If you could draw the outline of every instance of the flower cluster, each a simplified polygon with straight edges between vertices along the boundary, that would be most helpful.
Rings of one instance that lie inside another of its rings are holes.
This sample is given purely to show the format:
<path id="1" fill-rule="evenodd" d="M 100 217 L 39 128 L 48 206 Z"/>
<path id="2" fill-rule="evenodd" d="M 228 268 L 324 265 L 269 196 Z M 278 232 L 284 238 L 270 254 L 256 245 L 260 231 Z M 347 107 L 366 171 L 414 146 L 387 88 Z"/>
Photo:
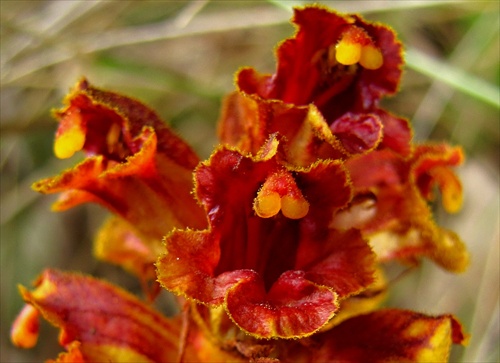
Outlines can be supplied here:
<path id="1" fill-rule="evenodd" d="M 150 108 L 133 99 L 97 88 L 81 79 L 65 100 L 66 106 L 54 114 L 59 121 L 53 151 L 61 159 L 83 150 L 85 161 L 57 176 L 36 182 L 33 189 L 43 193 L 61 193 L 53 209 L 64 210 L 89 201 L 101 204 L 114 214 L 101 228 L 95 240 L 96 257 L 121 266 L 138 277 L 148 298 L 144 301 L 108 283 L 81 274 L 47 270 L 37 279 L 34 290 L 20 289 L 26 305 L 12 327 L 12 341 L 19 346 L 30 347 L 37 343 L 39 315 L 61 329 L 60 342 L 67 350 L 52 362 L 140 361 L 153 362 L 187 361 L 324 362 L 446 361 L 452 344 L 464 344 L 467 339 L 458 321 L 452 315 L 428 316 L 411 311 L 379 308 L 390 285 L 384 277 L 384 264 L 391 260 L 414 266 L 426 257 L 452 273 L 466 269 L 469 257 L 459 237 L 435 224 L 429 204 L 438 189 L 445 210 L 455 213 L 461 206 L 461 184 L 451 169 L 463 161 L 462 149 L 442 144 L 414 144 L 410 122 L 380 107 L 380 99 L 397 91 L 403 67 L 402 48 L 393 31 L 384 25 L 370 23 L 356 15 L 340 15 L 317 5 L 294 10 L 295 35 L 278 45 L 276 74 L 261 74 L 249 67 L 236 73 L 236 90 L 224 99 L 218 129 L 221 145 L 203 162 Z M 175 318 L 166 318 L 150 306 L 162 287 L 177 295 L 181 313 Z"/>

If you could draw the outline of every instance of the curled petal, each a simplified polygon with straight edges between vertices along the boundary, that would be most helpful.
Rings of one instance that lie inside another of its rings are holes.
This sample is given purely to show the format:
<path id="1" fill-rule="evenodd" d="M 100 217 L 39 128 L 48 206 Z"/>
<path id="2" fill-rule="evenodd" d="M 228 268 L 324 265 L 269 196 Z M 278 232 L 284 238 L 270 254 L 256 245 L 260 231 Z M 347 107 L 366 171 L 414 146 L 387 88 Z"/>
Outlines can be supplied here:
<path id="1" fill-rule="evenodd" d="M 381 140 L 382 134 L 382 124 L 379 118 L 374 114 L 358 114 L 358 115 L 347 113 L 335 121 L 331 126 L 332 133 L 338 137 L 342 143 L 343 147 L 350 153 L 360 153 L 367 152 L 374 149 L 378 145 Z"/>
<path id="2" fill-rule="evenodd" d="M 203 215 L 191 196 L 192 184 L 191 173 L 198 161 L 196 154 L 160 120 L 156 114 L 146 106 L 136 100 L 111 92 L 101 90 L 92 86 L 85 80 L 81 80 L 65 100 L 67 107 L 54 112 L 60 123 L 56 136 L 56 148 L 61 149 L 75 147 L 75 133 L 83 134 L 84 142 L 81 148 L 87 155 L 87 159 L 75 167 L 56 177 L 43 180 L 34 184 L 34 189 L 43 193 L 65 193 L 55 206 L 55 210 L 63 210 L 85 202 L 99 202 L 128 221 L 149 237 L 160 238 L 174 226 L 204 226 Z M 161 220 L 152 220 L 152 216 L 158 216 Z"/>
<path id="3" fill-rule="evenodd" d="M 450 167 L 462 165 L 464 158 L 462 149 L 458 147 L 452 147 L 442 144 L 419 145 L 415 151 L 415 161 L 412 172 L 412 176 L 416 184 L 424 197 L 429 200 L 433 200 L 432 186 L 437 185 L 442 193 L 442 202 L 445 210 L 451 213 L 457 212 L 461 208 L 462 202 L 462 187 L 460 181 Z"/>
<path id="4" fill-rule="evenodd" d="M 293 21 L 298 27 L 295 36 L 281 43 L 277 51 L 277 73 L 272 77 L 266 75 L 260 76 L 255 73 L 237 84 L 244 93 L 256 93 L 265 99 L 279 99 L 287 103 L 298 105 L 316 104 L 327 119 L 333 120 L 350 111 L 372 108 L 382 96 L 394 93 L 397 89 L 401 75 L 402 59 L 402 48 L 393 31 L 386 26 L 370 23 L 355 15 L 343 16 L 318 6 L 295 9 Z"/>
<path id="5" fill-rule="evenodd" d="M 461 198 L 460 190 L 456 183 L 456 178 L 449 167 L 456 165 L 461 161 L 461 154 L 459 150 L 444 146 L 425 146 L 416 147 L 414 156 L 410 159 L 404 159 L 389 150 L 376 151 L 366 155 L 352 158 L 346 163 L 351 175 L 355 192 L 358 196 L 349 207 L 334 217 L 331 226 L 335 228 L 360 228 L 364 236 L 368 238 L 380 260 L 384 261 L 398 259 L 415 264 L 420 256 L 427 256 L 443 267 L 454 272 L 463 272 L 468 265 L 469 257 L 465 246 L 456 235 L 442 229 L 436 225 L 426 199 L 430 198 L 430 187 L 436 183 L 443 183 L 443 190 L 451 194 L 442 198 L 454 208 Z M 357 205 L 355 201 L 362 200 L 363 196 L 371 203 L 366 207 L 360 201 Z"/>
<path id="6" fill-rule="evenodd" d="M 330 320 L 338 309 L 337 297 L 333 290 L 324 286 L 317 285 L 305 278 L 304 271 L 289 271 L 282 274 L 273 285 L 268 294 L 264 289 L 264 285 L 256 275 L 251 275 L 249 279 L 241 280 L 228 289 L 225 304 L 229 316 L 240 328 L 259 338 L 294 338 L 307 336 L 312 334 L 318 330 Z"/>
<path id="7" fill-rule="evenodd" d="M 45 194 L 61 193 L 59 199 L 53 206 L 53 210 L 64 210 L 83 203 L 92 202 L 101 204 L 120 217 L 123 222 L 106 225 L 96 243 L 96 250 L 100 257 L 121 265 L 139 276 L 143 282 L 154 279 L 154 263 L 163 237 L 175 227 L 187 227 L 202 228 L 206 226 L 206 216 L 191 194 L 193 186 L 192 173 L 199 160 L 189 146 L 182 140 L 149 108 L 136 100 L 94 87 L 82 79 L 65 99 L 66 106 L 54 113 L 59 121 L 59 127 L 56 134 L 55 151 L 59 157 L 68 157 L 81 149 L 87 156 L 81 163 L 57 176 L 36 182 L 33 186 L 35 190 Z"/>
<path id="8" fill-rule="evenodd" d="M 222 141 L 239 147 L 246 151 L 255 152 L 255 147 L 259 148 L 270 133 L 277 132 L 285 136 L 289 142 L 292 156 L 289 160 L 296 165 L 308 165 L 319 157 L 340 158 L 353 153 L 369 151 L 378 146 L 391 149 L 405 156 L 410 154 L 412 132 L 407 120 L 395 116 L 379 108 L 379 101 L 383 96 L 392 94 L 397 90 L 403 62 L 401 45 L 392 30 L 382 25 L 370 23 L 355 15 L 343 16 L 319 6 L 311 6 L 295 10 L 294 23 L 298 26 L 295 36 L 281 43 L 277 50 L 277 72 L 273 75 L 261 75 L 251 68 L 242 68 L 235 77 L 239 92 L 230 95 L 226 100 L 219 123 L 219 131 Z M 320 124 L 312 120 L 302 123 L 302 127 L 298 128 L 293 113 L 301 113 L 300 108 L 312 107 L 321 118 Z M 326 155 L 319 150 L 321 144 L 334 148 Z M 288 110 L 279 116 L 278 108 Z M 328 125 L 331 130 L 320 127 L 322 123 Z M 352 119 L 353 115 L 369 115 Z M 274 120 L 283 119 L 282 123 Z"/>
<path id="9" fill-rule="evenodd" d="M 298 104 L 315 103 L 322 109 L 322 104 L 328 107 L 346 107 L 331 100 L 338 99 L 348 100 L 348 93 L 352 99 L 348 102 L 352 105 L 358 102 L 373 104 L 384 94 L 390 94 L 396 91 L 401 71 L 402 60 L 400 43 L 396 41 L 394 33 L 386 27 L 369 23 L 357 16 L 342 16 L 321 7 L 308 7 L 295 10 L 294 23 L 299 27 L 295 36 L 281 44 L 277 51 L 278 68 L 271 93 L 272 97 L 282 99 L 286 102 Z M 331 108 L 326 112 L 329 116 L 335 113 L 339 116 L 348 110 L 334 112 Z M 362 101 L 357 97 L 363 96 Z"/>
<path id="10" fill-rule="evenodd" d="M 328 158 L 339 158 L 346 153 L 340 142 L 333 134 L 319 110 L 314 105 L 302 106 L 296 106 L 277 100 L 267 100 L 257 95 L 240 92 L 233 92 L 225 98 L 218 126 L 219 137 L 223 143 L 236 147 L 242 151 L 257 154 L 269 138 L 269 135 L 278 135 L 285 145 L 283 149 L 287 162 L 300 166 L 307 166 L 317 160 L 319 155 L 326 153 L 320 147 L 328 149 Z M 237 78 L 241 80 L 255 72 L 248 68 L 240 71 Z"/>

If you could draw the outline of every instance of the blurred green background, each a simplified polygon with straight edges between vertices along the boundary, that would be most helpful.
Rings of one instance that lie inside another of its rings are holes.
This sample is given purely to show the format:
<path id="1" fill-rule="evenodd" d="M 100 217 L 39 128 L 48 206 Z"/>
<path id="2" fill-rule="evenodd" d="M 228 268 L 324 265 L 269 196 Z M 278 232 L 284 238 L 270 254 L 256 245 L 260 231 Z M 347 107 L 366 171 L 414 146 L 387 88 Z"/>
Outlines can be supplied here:
<path id="1" fill-rule="evenodd" d="M 50 205 L 56 197 L 37 195 L 29 186 L 38 179 L 54 175 L 77 162 L 78 156 L 66 161 L 56 160 L 51 151 L 56 124 L 49 113 L 52 108 L 61 106 L 61 99 L 82 74 L 97 86 L 139 98 L 149 104 L 206 158 L 216 143 L 215 126 L 223 95 L 234 89 L 233 74 L 241 66 L 252 66 L 262 72 L 273 72 L 275 64 L 273 50 L 277 42 L 292 35 L 294 30 L 289 22 L 291 7 L 305 2 L 269 1 L 59 1 L 1 1 L 1 214 L 1 362 L 33 362 L 55 357 L 61 349 L 56 342 L 56 330 L 45 323 L 42 327 L 42 338 L 36 348 L 25 351 L 14 348 L 8 338 L 10 324 L 23 303 L 17 292 L 17 283 L 28 286 L 44 267 L 79 270 L 103 277 L 137 291 L 137 282 L 118 268 L 98 262 L 92 257 L 91 240 L 107 212 L 95 206 L 79 207 L 64 213 L 51 213 Z M 395 285 L 387 304 L 433 314 L 452 313 L 458 316 L 472 337 L 468 348 L 453 348 L 451 362 L 499 362 L 499 169 L 499 1 L 323 1 L 329 6 L 343 12 L 359 12 L 369 19 L 387 23 L 397 31 L 406 48 L 407 65 L 399 94 L 383 102 L 390 110 L 413 120 L 416 140 L 433 139 L 463 145 L 468 161 L 459 170 L 465 189 L 465 205 L 460 213 L 450 216 L 435 205 L 437 222 L 459 233 L 471 251 L 472 265 L 464 275 L 452 275 L 427 262 Z"/>

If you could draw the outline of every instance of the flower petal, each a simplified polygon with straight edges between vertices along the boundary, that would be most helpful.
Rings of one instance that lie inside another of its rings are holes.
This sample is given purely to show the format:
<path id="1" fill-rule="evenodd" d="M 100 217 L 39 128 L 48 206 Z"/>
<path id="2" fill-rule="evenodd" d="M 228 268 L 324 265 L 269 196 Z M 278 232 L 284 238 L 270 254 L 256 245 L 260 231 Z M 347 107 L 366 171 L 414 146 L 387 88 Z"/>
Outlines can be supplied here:
<path id="1" fill-rule="evenodd" d="M 154 263 L 161 250 L 161 242 L 153 240 L 146 244 L 138 235 L 138 231 L 122 218 L 116 217 L 110 217 L 100 228 L 94 242 L 94 254 L 97 258 L 107 262 L 119 265 L 129 272 L 136 275 L 140 279 L 144 292 L 148 295 L 151 300 L 156 296 L 159 290 L 159 286 L 156 282 L 156 275 Z"/>
<path id="2" fill-rule="evenodd" d="M 403 62 L 402 47 L 392 30 L 383 25 L 370 23 L 356 15 L 342 16 L 319 6 L 309 6 L 301 9 L 295 9 L 294 21 L 298 28 L 295 36 L 281 43 L 277 50 L 277 70 L 275 75 L 261 75 L 251 68 L 243 68 L 237 73 L 236 80 L 239 97 L 233 93 L 226 100 L 219 123 L 219 131 L 222 141 L 252 152 L 256 151 L 251 147 L 260 147 L 270 133 L 277 132 L 284 135 L 289 141 L 288 133 L 302 136 L 302 129 L 297 129 L 290 115 L 285 118 L 286 122 L 270 125 L 270 121 L 277 117 L 276 105 L 283 104 L 289 111 L 314 105 L 323 122 L 332 127 L 330 132 L 317 127 L 317 122 L 303 123 L 307 131 L 314 129 L 316 138 L 302 138 L 302 151 L 289 160 L 300 165 L 306 165 L 305 160 L 317 159 L 319 155 L 310 153 L 317 152 L 319 139 L 336 149 L 335 157 L 371 150 L 379 144 L 406 156 L 410 153 L 412 132 L 407 120 L 395 116 L 379 108 L 378 103 L 383 96 L 392 94 L 397 90 Z M 304 161 L 298 158 L 300 154 L 307 155 Z M 338 137 L 344 146 L 339 145 Z"/>
<path id="3" fill-rule="evenodd" d="M 325 8 L 312 6 L 295 10 L 293 22 L 299 27 L 294 37 L 287 40 L 280 45 L 277 51 L 278 65 L 276 74 L 272 81 L 272 86 L 267 86 L 268 93 L 261 96 L 280 99 L 285 102 L 300 105 L 315 103 L 325 115 L 327 119 L 335 119 L 349 111 L 357 104 L 362 104 L 365 109 L 372 107 L 382 96 L 394 93 L 397 88 L 401 74 L 402 59 L 401 45 L 388 27 L 367 22 L 357 15 L 342 16 Z M 374 59 L 377 50 L 383 59 L 378 67 L 366 67 L 367 61 L 358 64 L 364 47 L 369 48 L 366 59 Z M 359 56 L 354 58 L 347 68 L 338 62 L 340 53 L 352 55 L 355 48 L 359 52 Z M 344 52 L 339 48 L 349 43 L 350 50 Z"/>
<path id="4" fill-rule="evenodd" d="M 213 154 L 209 161 L 201 164 L 196 171 L 196 192 L 207 213 L 210 225 L 209 229 L 200 231 L 176 230 L 165 239 L 167 252 L 158 259 L 158 279 L 165 288 L 190 299 L 212 305 L 224 305 L 234 322 L 250 334 L 266 338 L 290 338 L 310 335 L 327 323 L 337 309 L 337 294 L 345 298 L 366 288 L 373 282 L 374 258 L 369 247 L 356 231 L 333 233 L 328 226 L 332 215 L 351 199 L 349 180 L 340 161 L 318 161 L 308 168 L 288 169 L 279 162 L 276 144 L 273 148 L 267 147 L 256 156 L 245 156 L 236 150 L 221 148 Z"/>
<path id="5" fill-rule="evenodd" d="M 259 338 L 296 338 L 311 335 L 327 323 L 333 316 L 338 308 L 337 296 L 333 290 L 324 286 L 317 285 L 305 278 L 304 271 L 287 271 L 281 275 L 273 285 L 270 291 L 266 294 L 263 283 L 256 275 L 252 275 L 248 280 L 241 280 L 228 289 L 225 304 L 228 313 L 232 320 L 243 330 Z"/>
<path id="6" fill-rule="evenodd" d="M 143 361 L 154 362 L 176 360 L 178 353 L 179 323 L 166 318 L 127 292 L 97 279 L 77 274 L 64 273 L 54 270 L 46 270 L 37 281 L 35 290 L 31 292 L 22 286 L 21 292 L 26 302 L 34 307 L 50 322 L 61 329 L 60 343 L 68 348 L 73 341 L 80 341 L 79 350 L 86 361 Z"/>
<path id="7" fill-rule="evenodd" d="M 448 361 L 451 344 L 466 344 L 467 338 L 463 332 L 459 322 L 452 315 L 444 315 L 433 317 L 409 311 L 391 309 L 387 309 L 349 319 L 333 329 L 318 337 L 319 348 L 312 355 L 312 361 L 345 362 L 443 362 Z"/>
<path id="8" fill-rule="evenodd" d="M 43 193 L 62 193 L 53 208 L 57 210 L 64 210 L 82 203 L 95 202 L 104 206 L 125 220 L 132 227 L 133 232 L 151 252 L 156 252 L 162 238 L 174 227 L 188 227 L 203 228 L 207 224 L 202 210 L 191 194 L 193 186 L 192 173 L 199 159 L 188 145 L 173 133 L 148 107 L 133 99 L 93 87 L 85 80 L 81 80 L 65 100 L 67 106 L 54 113 L 60 122 L 56 137 L 56 148 L 60 154 L 69 154 L 81 148 L 88 156 L 83 162 L 57 176 L 34 183 L 33 189 Z M 74 143 L 81 133 L 84 140 L 82 145 Z"/>
<path id="9" fill-rule="evenodd" d="M 296 106 L 277 100 L 266 100 L 254 94 L 247 94 L 243 92 L 233 92 L 225 98 L 218 126 L 219 137 L 223 143 L 236 147 L 241 151 L 256 154 L 267 141 L 271 135 L 277 135 L 285 146 L 283 152 L 288 163 L 299 166 L 308 166 L 318 159 L 318 156 L 325 153 L 320 147 L 329 149 L 327 158 L 341 158 L 346 152 L 340 142 L 333 134 L 325 120 L 319 111 L 314 105 L 302 106 Z M 238 76 L 240 80 L 248 73 L 252 73 L 252 69 L 242 69 Z"/>
<path id="10" fill-rule="evenodd" d="M 449 168 L 458 164 L 462 161 L 461 150 L 442 145 L 437 146 L 425 145 L 416 147 L 413 157 L 407 160 L 388 150 L 382 150 L 349 159 L 346 163 L 350 173 L 357 198 L 354 198 L 350 207 L 334 216 L 331 226 L 335 228 L 360 228 L 364 236 L 369 239 L 380 260 L 384 261 L 394 259 L 414 263 L 422 256 L 427 256 L 446 269 L 456 272 L 464 271 L 468 265 L 468 254 L 465 246 L 456 235 L 437 226 L 426 200 L 430 198 L 431 186 L 437 183 L 449 195 L 442 198 L 454 209 L 461 199 L 461 191 L 457 179 Z M 372 202 L 366 211 L 354 202 L 365 196 Z"/>
<path id="11" fill-rule="evenodd" d="M 382 123 L 378 116 L 374 114 L 358 114 L 346 113 L 332 124 L 330 128 L 333 134 L 339 138 L 343 146 L 348 152 L 353 154 L 367 152 L 373 150 L 380 142 L 382 138 Z"/>

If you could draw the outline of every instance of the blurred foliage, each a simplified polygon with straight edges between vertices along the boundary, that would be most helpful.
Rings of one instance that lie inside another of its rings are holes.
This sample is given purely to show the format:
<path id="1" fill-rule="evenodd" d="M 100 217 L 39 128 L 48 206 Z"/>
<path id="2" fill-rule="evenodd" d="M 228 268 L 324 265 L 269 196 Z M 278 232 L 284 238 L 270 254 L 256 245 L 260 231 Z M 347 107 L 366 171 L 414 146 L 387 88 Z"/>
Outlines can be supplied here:
<path id="1" fill-rule="evenodd" d="M 51 153 L 55 125 L 49 110 L 61 106 L 61 98 L 82 74 L 96 85 L 141 99 L 150 105 L 206 158 L 216 143 L 215 127 L 222 97 L 233 88 L 233 75 L 240 66 L 252 66 L 262 72 L 274 72 L 273 50 L 277 42 L 294 34 L 289 21 L 291 6 L 305 2 L 286 1 L 1 1 L 1 236 L 1 362 L 37 361 L 56 356 L 61 349 L 57 346 L 54 328 L 43 325 L 43 341 L 35 350 L 23 351 L 13 348 L 8 339 L 9 325 L 23 302 L 17 292 L 17 283 L 28 286 L 44 267 L 78 270 L 101 276 L 137 291 L 137 282 L 117 268 L 100 263 L 92 257 L 91 238 L 106 214 L 97 206 L 86 206 L 58 214 L 49 211 L 54 197 L 42 197 L 31 191 L 30 184 L 40 178 L 54 175 L 76 163 L 76 157 L 68 161 L 56 160 Z M 468 272 L 460 276 L 452 276 L 427 263 L 398 281 L 388 304 L 436 314 L 450 312 L 458 316 L 472 335 L 470 347 L 453 351 L 452 361 L 499 361 L 499 269 L 498 265 L 499 219 L 498 167 L 499 159 L 499 1 L 454 2 L 448 1 L 326 1 L 329 6 L 343 12 L 359 12 L 369 19 L 389 24 L 398 32 L 407 49 L 408 63 L 399 95 L 383 102 L 389 109 L 413 120 L 417 139 L 445 140 L 463 146 L 468 156 L 467 163 L 459 172 L 463 180 L 466 199 L 464 209 L 458 215 L 448 216 L 435 204 L 438 222 L 460 233 L 471 250 L 473 262 Z"/>

